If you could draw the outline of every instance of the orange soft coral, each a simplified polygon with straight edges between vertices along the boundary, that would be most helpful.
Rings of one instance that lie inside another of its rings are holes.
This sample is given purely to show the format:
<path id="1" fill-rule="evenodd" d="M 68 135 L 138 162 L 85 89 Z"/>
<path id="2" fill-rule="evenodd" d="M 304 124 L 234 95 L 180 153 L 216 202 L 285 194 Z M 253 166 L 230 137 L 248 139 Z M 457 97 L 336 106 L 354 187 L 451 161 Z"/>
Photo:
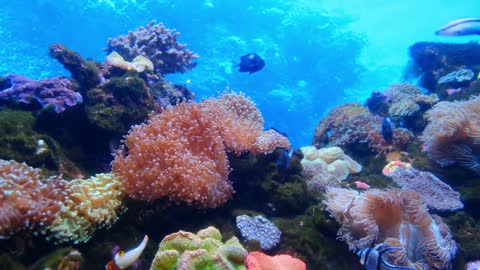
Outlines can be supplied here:
<path id="1" fill-rule="evenodd" d="M 430 216 L 426 207 L 421 200 L 421 196 L 412 190 L 394 189 L 386 191 L 375 189 L 371 189 L 363 193 L 348 189 L 334 188 L 328 188 L 326 195 L 326 203 L 329 213 L 342 225 L 338 233 L 339 237 L 347 242 L 351 249 L 360 249 L 369 247 L 373 244 L 382 243 L 403 247 L 403 252 L 399 253 L 399 257 L 390 259 L 396 264 L 412 267 L 423 267 L 428 264 L 429 269 L 446 269 L 455 255 L 457 248 L 455 243 L 446 224 L 437 216 Z"/>
<path id="2" fill-rule="evenodd" d="M 304 262 L 300 260 L 289 255 L 284 254 L 273 256 L 269 256 L 263 253 L 259 252 L 250 252 L 247 256 L 245 263 L 248 270 L 306 270 L 306 266 Z"/>
<path id="3" fill-rule="evenodd" d="M 60 180 L 56 178 L 42 179 L 40 170 L 29 167 L 27 164 L 14 161 L 0 160 L 0 238 L 8 237 L 16 232 L 32 230 L 38 226 L 51 222 L 61 207 L 62 190 L 56 183 Z"/>
<path id="4" fill-rule="evenodd" d="M 254 154 L 271 152 L 277 147 L 289 148 L 290 144 L 286 138 L 273 131 L 263 131 L 263 118 L 253 102 L 241 94 L 226 94 L 217 99 L 209 99 L 199 103 L 187 103 L 166 109 L 162 114 L 154 116 L 145 124 L 134 126 L 125 139 L 125 145 L 127 149 L 123 148 L 117 151 L 113 166 L 113 171 L 121 176 L 125 184 L 128 196 L 143 200 L 152 200 L 165 197 L 177 202 L 195 203 L 200 207 L 216 207 L 224 203 L 231 195 L 233 190 L 228 180 L 229 167 L 226 152 L 242 153 L 249 151 Z"/>

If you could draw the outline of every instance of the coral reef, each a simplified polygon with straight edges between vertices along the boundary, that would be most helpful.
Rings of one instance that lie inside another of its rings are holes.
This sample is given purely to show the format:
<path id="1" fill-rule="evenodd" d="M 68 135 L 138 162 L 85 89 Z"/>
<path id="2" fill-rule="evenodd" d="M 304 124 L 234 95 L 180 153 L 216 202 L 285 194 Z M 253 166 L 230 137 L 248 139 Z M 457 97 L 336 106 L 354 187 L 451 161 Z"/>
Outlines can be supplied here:
<path id="1" fill-rule="evenodd" d="M 71 176 L 79 173 L 79 169 L 65 156 L 57 141 L 45 134 L 40 133 L 34 130 L 35 119 L 31 112 L 4 109 L 0 111 L 0 158 L 7 160 L 12 159 L 19 162 L 25 162 L 31 166 L 38 167 L 44 170 L 58 172 L 67 176 Z"/>
<path id="2" fill-rule="evenodd" d="M 20 163 L 13 161 L 0 160 L 0 234 L 1 238 L 7 238 L 20 231 L 32 231 L 43 224 L 50 224 L 61 209 L 62 205 L 62 191 L 56 184 L 59 178 L 51 178 L 44 180 L 39 169 L 35 169 L 30 167 L 24 163 Z"/>
<path id="3" fill-rule="evenodd" d="M 463 44 L 424 42 L 420 42 L 410 46 L 411 66 L 407 75 L 420 76 L 419 82 L 421 86 L 427 89 L 431 92 L 435 92 L 440 95 L 438 84 L 440 78 L 466 67 L 476 73 L 480 70 L 480 52 L 479 54 L 480 45 L 475 42 L 471 42 Z M 469 84 L 470 80 L 464 80 L 466 81 L 450 83 L 447 85 L 455 88 L 465 86 Z"/>
<path id="4" fill-rule="evenodd" d="M 334 188 L 328 188 L 326 194 L 326 198 L 324 202 L 332 216 L 342 225 L 338 232 L 339 237 L 347 243 L 352 250 L 365 248 L 382 242 L 390 246 L 401 247 L 401 250 L 390 252 L 388 255 L 390 264 L 404 266 L 434 269 L 448 269 L 457 251 L 457 247 L 448 227 L 439 216 L 430 216 L 419 194 L 411 190 L 392 189 L 387 191 L 376 189 L 370 189 L 363 193 L 348 189 Z"/>
<path id="5" fill-rule="evenodd" d="M 100 87 L 90 89 L 86 92 L 87 100 L 85 107 L 87 116 L 91 124 L 105 132 L 121 135 L 126 133 L 132 125 L 141 123 L 148 118 L 148 114 L 154 110 L 156 105 L 152 94 L 145 84 L 144 80 L 136 76 L 126 76 L 124 77 L 115 77 L 110 79 Z"/>
<path id="6" fill-rule="evenodd" d="M 0 90 L 0 98 L 7 99 L 12 99 L 17 102 L 29 104 L 34 100 L 38 101 L 44 108 L 51 105 L 54 107 L 55 112 L 60 113 L 64 111 L 67 107 L 71 107 L 83 102 L 82 96 L 71 88 L 71 81 L 65 78 L 55 77 L 36 81 L 17 74 L 10 74 L 5 77 L 9 82 L 8 88 Z"/>
<path id="7" fill-rule="evenodd" d="M 144 26 L 140 27 L 134 31 L 130 31 L 127 35 L 110 38 L 107 42 L 107 48 L 104 50 L 108 53 L 115 51 L 124 57 L 127 61 L 131 61 L 136 57 L 142 55 L 146 57 L 152 61 L 154 66 L 154 72 L 162 74 L 181 72 L 182 73 L 195 67 L 196 63 L 191 61 L 199 56 L 187 49 L 185 44 L 181 44 L 177 42 L 177 37 L 181 34 L 175 30 L 165 28 L 162 23 L 157 24 L 153 21 Z"/>
<path id="8" fill-rule="evenodd" d="M 54 239 L 57 243 L 70 241 L 83 242 L 88 240 L 98 228 L 108 226 L 117 220 L 118 213 L 122 210 L 121 201 L 123 194 L 123 185 L 111 174 L 100 174 L 85 180 L 79 179 L 71 181 L 66 181 L 56 177 L 45 179 L 42 175 L 40 170 L 29 167 L 24 163 L 0 160 L 0 201 L 1 205 L 0 220 L 0 235 L 5 239 L 20 231 L 45 233 L 47 239 Z"/>
<path id="9" fill-rule="evenodd" d="M 159 248 L 151 265 L 150 270 L 167 270 L 214 269 L 231 269 L 240 270 L 245 269 L 244 262 L 247 255 L 247 251 L 242 246 L 236 237 L 232 237 L 223 244 L 222 237 L 219 230 L 214 227 L 208 227 L 197 232 L 196 234 L 184 231 L 180 231 L 166 236 L 160 243 Z"/>
<path id="10" fill-rule="evenodd" d="M 306 181 L 309 188 L 314 190 L 323 191 L 329 186 L 339 186 L 340 182 L 345 180 L 350 174 L 358 173 L 362 170 L 362 166 L 345 154 L 341 148 L 337 147 L 328 147 L 317 149 L 313 146 L 301 147 L 300 149 L 305 157 L 301 161 L 303 169 L 302 174 Z"/>
<path id="11" fill-rule="evenodd" d="M 460 199 L 460 193 L 454 190 L 447 184 L 442 181 L 432 173 L 424 171 L 420 171 L 414 168 L 398 168 L 389 175 L 396 184 L 403 188 L 416 191 L 421 197 L 426 204 L 428 208 L 443 211 L 448 210 L 452 211 L 461 209 L 463 208 L 463 204 Z"/>
<path id="12" fill-rule="evenodd" d="M 280 242 L 281 232 L 273 223 L 264 217 L 260 215 L 253 217 L 246 215 L 241 215 L 236 217 L 236 224 L 243 238 L 247 241 L 254 240 L 259 242 L 262 250 L 269 250 L 273 248 Z"/>
<path id="13" fill-rule="evenodd" d="M 250 252 L 247 256 L 245 263 L 247 267 L 247 270 L 306 270 L 306 266 L 304 262 L 300 260 L 289 255 L 284 255 L 284 254 L 273 256 L 269 256 L 263 253 L 259 252 Z"/>
<path id="14" fill-rule="evenodd" d="M 379 153 L 383 152 L 390 146 L 382 136 L 381 129 L 382 117 L 371 114 L 368 109 L 357 103 L 353 103 L 339 106 L 330 111 L 328 115 L 320 121 L 315 130 L 313 144 L 317 146 L 348 146 L 359 143 L 362 144 L 367 144 L 369 149 L 374 152 Z M 402 128 L 395 128 L 393 131 L 393 138 L 392 147 L 403 149 L 412 137 L 412 132 Z"/>
<path id="15" fill-rule="evenodd" d="M 216 99 L 208 99 L 200 103 L 184 103 L 174 107 L 168 108 L 159 115 L 154 116 L 145 124 L 134 126 L 125 139 L 126 149 L 122 146 L 116 153 L 112 166 L 114 172 L 120 175 L 125 184 L 127 193 L 132 198 L 144 200 L 151 200 L 166 197 L 173 201 L 180 202 L 195 203 L 200 207 L 217 207 L 229 199 L 233 191 L 228 179 L 229 167 L 226 152 L 242 153 L 249 150 L 252 154 L 272 152 L 276 147 L 290 148 L 289 140 L 273 130 L 263 131 L 263 119 L 251 100 L 240 94 L 226 94 Z"/>
<path id="16" fill-rule="evenodd" d="M 45 228 L 41 232 L 47 235 L 47 239 L 53 239 L 55 242 L 60 243 L 73 241 L 74 243 L 85 242 L 89 240 L 97 229 L 108 227 L 118 220 L 118 216 L 125 210 L 122 205 L 122 199 L 125 193 L 122 183 L 112 174 L 98 174 L 87 179 L 76 179 L 68 182 L 63 180 L 58 184 L 65 190 L 61 199 L 62 205 L 61 210 L 54 214 L 54 219 L 50 222 L 45 224 Z"/>
<path id="17" fill-rule="evenodd" d="M 417 87 L 411 84 L 405 83 L 401 83 L 399 84 L 394 84 L 388 87 L 383 93 L 387 100 L 389 104 L 388 113 L 394 120 L 399 121 L 407 117 L 411 117 L 421 109 L 421 107 L 429 107 L 438 102 L 438 96 L 435 94 L 426 95 Z"/>
<path id="18" fill-rule="evenodd" d="M 87 61 L 82 58 L 80 54 L 74 51 L 67 48 L 63 45 L 59 43 L 56 43 L 49 46 L 50 56 L 54 58 L 60 62 L 72 75 L 73 79 L 79 84 L 81 93 L 82 92 L 93 87 L 94 87 L 100 83 L 99 71 L 97 66 L 94 61 Z"/>
<path id="19" fill-rule="evenodd" d="M 480 134 L 480 97 L 476 97 L 469 100 L 460 102 L 441 102 L 437 104 L 431 109 L 426 112 L 425 116 L 429 122 L 420 139 L 424 143 L 422 149 L 434 161 L 441 166 L 447 166 L 457 164 L 467 168 L 480 175 L 480 162 L 478 156 L 480 153 L 480 146 L 479 142 Z"/>

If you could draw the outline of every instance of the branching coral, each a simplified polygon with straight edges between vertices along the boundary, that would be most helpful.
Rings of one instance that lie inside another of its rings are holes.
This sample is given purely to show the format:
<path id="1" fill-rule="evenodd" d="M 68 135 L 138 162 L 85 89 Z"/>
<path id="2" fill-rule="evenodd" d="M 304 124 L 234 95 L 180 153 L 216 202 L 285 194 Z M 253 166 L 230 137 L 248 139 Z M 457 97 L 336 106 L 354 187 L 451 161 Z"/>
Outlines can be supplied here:
<path id="1" fill-rule="evenodd" d="M 142 55 L 151 60 L 154 66 L 154 72 L 162 74 L 180 72 L 184 72 L 193 68 L 197 64 L 191 61 L 199 56 L 187 49 L 185 44 L 179 44 L 176 39 L 181 34 L 175 30 L 165 28 L 163 24 L 155 24 L 154 20 L 144 27 L 140 27 L 134 31 L 130 31 L 127 35 L 110 38 L 107 42 L 108 46 L 105 50 L 109 53 L 116 51 L 128 61 L 132 61 L 136 57 Z"/>
<path id="2" fill-rule="evenodd" d="M 333 217 L 342 225 L 338 232 L 339 237 L 348 243 L 350 249 L 362 249 L 374 244 L 383 242 L 391 246 L 397 246 L 403 248 L 397 252 L 388 253 L 391 264 L 413 267 L 419 269 L 447 269 L 457 250 L 456 244 L 452 237 L 448 227 L 439 216 L 430 216 L 419 195 L 413 190 L 394 189 L 386 191 L 371 189 L 363 193 L 348 189 L 334 188 L 327 189 L 325 204 Z"/>
<path id="3" fill-rule="evenodd" d="M 319 123 L 316 128 L 314 138 L 314 144 L 320 145 L 343 146 L 358 143 L 366 143 L 371 150 L 378 153 L 384 151 L 389 144 L 384 139 L 381 134 L 381 128 L 382 118 L 372 114 L 364 107 L 357 103 L 353 103 L 336 107 L 323 119 Z M 392 145 L 399 148 L 404 147 L 408 142 L 412 136 L 411 132 L 402 128 L 395 128 L 393 132 L 393 140 Z"/>
<path id="4" fill-rule="evenodd" d="M 226 151 L 233 152 L 238 154 L 249 151 L 254 154 L 271 152 L 277 147 L 290 148 L 289 140 L 274 131 L 262 131 L 263 125 L 263 119 L 252 101 L 241 94 L 226 94 L 216 99 L 209 99 L 199 103 L 184 103 L 174 107 L 167 108 L 162 114 L 154 116 L 145 124 L 134 126 L 125 139 L 125 145 L 127 149 L 122 148 L 117 152 L 113 164 L 113 171 L 122 177 L 129 195 L 134 198 L 144 200 L 152 200 L 165 197 L 177 202 L 195 203 L 200 207 L 216 207 L 224 203 L 234 191 L 227 179 L 229 171 L 229 166 Z"/>
<path id="5" fill-rule="evenodd" d="M 480 151 L 480 97 L 476 97 L 467 101 L 457 102 L 440 102 L 427 112 L 425 116 L 429 122 L 420 139 L 424 142 L 423 151 L 427 153 L 429 157 L 435 161 L 441 166 L 446 166 L 456 164 L 469 168 L 475 172 L 480 174 L 480 162 L 478 158 Z"/>

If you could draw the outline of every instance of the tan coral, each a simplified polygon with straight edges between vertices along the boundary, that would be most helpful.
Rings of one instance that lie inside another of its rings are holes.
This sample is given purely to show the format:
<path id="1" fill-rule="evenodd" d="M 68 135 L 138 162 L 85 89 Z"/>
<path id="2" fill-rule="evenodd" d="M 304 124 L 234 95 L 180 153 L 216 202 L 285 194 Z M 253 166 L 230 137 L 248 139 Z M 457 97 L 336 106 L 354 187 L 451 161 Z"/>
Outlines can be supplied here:
<path id="1" fill-rule="evenodd" d="M 343 152 L 343 150 L 339 147 L 327 147 L 318 149 L 314 146 L 300 147 L 300 149 L 304 155 L 304 157 L 301 162 L 303 169 L 303 175 L 305 178 L 309 187 L 322 190 L 327 186 L 331 186 L 332 185 L 337 186 L 339 182 L 345 180 L 350 174 L 359 173 L 363 167 Z"/>
<path id="2" fill-rule="evenodd" d="M 446 224 L 437 216 L 431 216 L 423 203 L 419 194 L 412 190 L 394 189 L 386 191 L 375 189 L 371 189 L 363 193 L 347 189 L 335 188 L 328 188 L 326 194 L 327 211 L 342 225 L 338 232 L 340 239 L 346 241 L 350 249 L 361 249 L 385 241 L 390 238 L 397 239 L 407 252 L 408 256 L 404 261 L 404 265 L 414 265 L 418 263 L 426 263 L 430 268 L 441 269 L 447 269 L 457 250 L 456 245 Z"/>

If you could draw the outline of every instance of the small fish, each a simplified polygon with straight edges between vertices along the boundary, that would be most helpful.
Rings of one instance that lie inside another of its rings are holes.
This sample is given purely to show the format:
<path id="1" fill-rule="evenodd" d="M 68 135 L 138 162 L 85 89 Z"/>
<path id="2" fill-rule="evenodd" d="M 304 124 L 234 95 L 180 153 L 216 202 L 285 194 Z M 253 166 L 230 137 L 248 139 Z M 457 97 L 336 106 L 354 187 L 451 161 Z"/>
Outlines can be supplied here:
<path id="1" fill-rule="evenodd" d="M 237 65 L 239 68 L 238 72 L 249 72 L 250 74 L 256 72 L 260 70 L 264 67 L 265 63 L 261 56 L 255 53 L 250 53 L 241 57 L 240 63 Z"/>
<path id="2" fill-rule="evenodd" d="M 281 154 L 279 156 L 276 161 L 276 166 L 279 171 L 283 171 L 283 172 L 287 171 L 288 167 L 289 167 L 290 161 L 293 155 L 294 149 L 293 151 L 293 148 L 289 150 L 283 150 Z"/>
<path id="3" fill-rule="evenodd" d="M 133 249 L 126 252 L 122 251 L 117 252 L 117 253 L 114 257 L 114 259 L 109 262 L 105 267 L 106 270 L 120 270 L 125 269 L 135 263 L 140 256 L 146 246 L 146 245 L 148 241 L 148 237 L 146 234 L 143 240 L 140 244 L 140 245 Z"/>
<path id="4" fill-rule="evenodd" d="M 435 32 L 436 35 L 449 36 L 453 36 L 476 35 L 480 35 L 480 18 L 460 18 L 462 19 L 457 19 L 450 22 L 443 26 Z"/>
<path id="5" fill-rule="evenodd" d="M 390 144 L 392 143 L 393 135 L 393 131 L 394 127 L 390 117 L 384 117 L 383 121 L 382 122 L 382 126 L 381 133 L 385 141 Z"/>
<path id="6" fill-rule="evenodd" d="M 371 187 L 368 184 L 361 181 L 355 181 L 354 183 L 356 187 L 356 188 L 363 189 L 367 189 Z"/>
<path id="7" fill-rule="evenodd" d="M 394 265 L 386 261 L 383 257 L 384 253 L 396 250 L 401 250 L 403 247 L 393 247 L 382 243 L 376 245 L 372 248 L 365 248 L 358 251 L 357 254 L 360 258 L 360 263 L 365 266 L 366 270 L 378 270 L 382 269 L 395 270 L 415 270 L 415 268 L 404 266 Z"/>

